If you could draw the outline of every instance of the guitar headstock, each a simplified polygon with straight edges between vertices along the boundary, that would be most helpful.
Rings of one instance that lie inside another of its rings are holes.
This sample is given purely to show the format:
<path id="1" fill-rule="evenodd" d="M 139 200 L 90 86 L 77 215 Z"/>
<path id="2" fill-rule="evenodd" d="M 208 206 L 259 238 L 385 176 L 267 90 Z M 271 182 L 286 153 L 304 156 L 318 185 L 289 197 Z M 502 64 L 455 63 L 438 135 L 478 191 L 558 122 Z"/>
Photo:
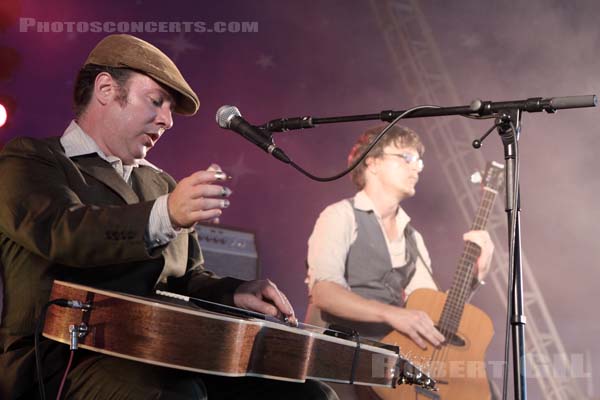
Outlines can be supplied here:
<path id="1" fill-rule="evenodd" d="M 399 356 L 397 364 L 398 373 L 397 382 L 399 384 L 404 384 L 417 385 L 425 389 L 437 392 L 436 381 L 423 372 L 421 369 L 409 361 Z"/>
<path id="2" fill-rule="evenodd" d="M 491 161 L 486 164 L 483 174 L 479 171 L 475 173 L 471 176 L 471 180 L 473 183 L 477 183 L 481 184 L 483 188 L 497 192 L 499 191 L 503 183 L 504 179 L 504 165 L 494 161 Z"/>

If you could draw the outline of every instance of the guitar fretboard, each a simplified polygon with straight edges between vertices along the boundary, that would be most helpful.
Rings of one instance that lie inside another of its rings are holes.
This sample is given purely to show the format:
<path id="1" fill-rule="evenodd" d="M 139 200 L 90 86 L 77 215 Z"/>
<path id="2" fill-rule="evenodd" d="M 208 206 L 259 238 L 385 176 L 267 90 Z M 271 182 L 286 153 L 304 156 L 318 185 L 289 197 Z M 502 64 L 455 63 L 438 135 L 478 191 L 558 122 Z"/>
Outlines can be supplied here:
<path id="1" fill-rule="evenodd" d="M 463 252 L 460 257 L 457 269 L 440 319 L 439 328 L 445 336 L 456 334 L 463 312 L 465 304 L 470 296 L 474 273 L 474 266 L 480 254 L 480 247 L 471 242 L 466 242 Z M 497 193 L 498 192 L 485 186 L 481 202 L 470 230 L 484 230 L 486 226 Z"/>

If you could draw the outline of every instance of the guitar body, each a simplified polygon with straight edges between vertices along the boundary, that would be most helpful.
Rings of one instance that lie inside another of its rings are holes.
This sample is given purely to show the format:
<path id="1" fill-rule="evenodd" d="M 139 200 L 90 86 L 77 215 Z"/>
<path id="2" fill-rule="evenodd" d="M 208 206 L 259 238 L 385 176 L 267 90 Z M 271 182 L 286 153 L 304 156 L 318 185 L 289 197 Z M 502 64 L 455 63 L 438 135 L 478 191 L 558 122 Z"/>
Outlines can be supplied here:
<path id="1" fill-rule="evenodd" d="M 65 344 L 70 344 L 72 327 L 83 327 L 86 333 L 78 338 L 78 347 L 114 356 L 171 368 L 233 377 L 248 376 L 299 382 L 310 379 L 370 385 L 394 386 L 398 380 L 404 380 L 402 368 L 415 368 L 399 356 L 398 348 L 378 342 L 368 341 L 355 342 L 324 333 L 324 329 L 315 327 L 299 328 L 242 314 L 232 314 L 232 310 L 245 311 L 230 307 L 229 314 L 212 311 L 166 297 L 156 298 L 139 297 L 55 280 L 50 299 L 76 300 L 90 305 L 92 309 L 86 310 L 53 306 L 47 310 L 43 336 Z M 420 377 L 424 383 L 413 381 L 432 388 L 431 382 L 425 377 Z"/>
<path id="2" fill-rule="evenodd" d="M 438 352 L 445 355 L 429 365 L 434 349 L 431 345 L 424 351 L 407 336 L 395 331 L 382 338 L 383 342 L 399 346 L 402 353 L 411 360 L 422 365 L 424 370 L 437 382 L 438 392 L 430 392 L 421 388 L 417 388 L 406 385 L 400 385 L 395 388 L 374 387 L 373 389 L 382 400 L 412 399 L 421 400 L 430 399 L 453 400 L 486 400 L 492 398 L 485 368 L 485 354 L 493 335 L 493 325 L 491 320 L 484 312 L 470 304 L 466 303 L 457 333 L 458 340 L 451 344 L 443 345 Z M 440 319 L 448 294 L 429 289 L 417 289 L 408 298 L 406 308 L 425 311 L 436 324 Z"/>

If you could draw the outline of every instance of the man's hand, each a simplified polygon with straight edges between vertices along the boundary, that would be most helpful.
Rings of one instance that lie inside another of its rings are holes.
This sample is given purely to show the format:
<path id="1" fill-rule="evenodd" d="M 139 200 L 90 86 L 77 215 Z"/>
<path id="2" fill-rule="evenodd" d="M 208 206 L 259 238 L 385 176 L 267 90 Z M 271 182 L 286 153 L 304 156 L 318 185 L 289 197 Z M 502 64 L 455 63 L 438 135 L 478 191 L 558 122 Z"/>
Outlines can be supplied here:
<path id="1" fill-rule="evenodd" d="M 284 315 L 288 318 L 288 322 L 292 325 L 298 325 L 293 308 L 285 295 L 269 280 L 255 280 L 243 283 L 237 289 L 234 294 L 234 304 L 238 307 L 258 312 L 275 317 L 280 317 Z"/>
<path id="2" fill-rule="evenodd" d="M 389 305 L 385 312 L 384 316 L 386 323 L 395 329 L 407 335 L 419 346 L 423 349 L 428 348 L 425 340 L 437 347 L 441 345 L 445 339 L 443 335 L 436 329 L 432 320 L 425 312 L 418 310 L 413 310 Z"/>
<path id="3" fill-rule="evenodd" d="M 231 194 L 231 190 L 225 187 L 213 183 L 217 181 L 223 181 L 227 179 L 227 175 L 222 171 L 218 165 L 213 164 L 207 170 L 196 172 L 180 181 L 175 188 L 169 195 L 167 202 L 169 215 L 171 223 L 175 229 L 192 227 L 196 222 L 213 220 L 217 221 L 223 210 L 221 209 L 229 207 L 229 201 L 227 198 Z"/>
<path id="4" fill-rule="evenodd" d="M 489 272 L 494 249 L 494 245 L 487 231 L 480 230 L 478 231 L 469 231 L 463 235 L 463 240 L 473 242 L 481 248 L 481 252 L 476 264 L 477 272 L 477 276 L 480 282 L 486 277 Z"/>

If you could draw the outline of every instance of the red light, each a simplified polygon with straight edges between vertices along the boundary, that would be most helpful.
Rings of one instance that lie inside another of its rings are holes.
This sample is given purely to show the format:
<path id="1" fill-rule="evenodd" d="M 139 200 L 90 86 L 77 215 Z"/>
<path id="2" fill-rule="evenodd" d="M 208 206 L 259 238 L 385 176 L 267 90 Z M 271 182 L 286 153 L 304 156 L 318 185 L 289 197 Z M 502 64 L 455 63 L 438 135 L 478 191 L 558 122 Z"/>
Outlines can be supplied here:
<path id="1" fill-rule="evenodd" d="M 4 126 L 7 120 L 7 111 L 4 105 L 2 104 L 0 104 L 0 127 Z"/>

